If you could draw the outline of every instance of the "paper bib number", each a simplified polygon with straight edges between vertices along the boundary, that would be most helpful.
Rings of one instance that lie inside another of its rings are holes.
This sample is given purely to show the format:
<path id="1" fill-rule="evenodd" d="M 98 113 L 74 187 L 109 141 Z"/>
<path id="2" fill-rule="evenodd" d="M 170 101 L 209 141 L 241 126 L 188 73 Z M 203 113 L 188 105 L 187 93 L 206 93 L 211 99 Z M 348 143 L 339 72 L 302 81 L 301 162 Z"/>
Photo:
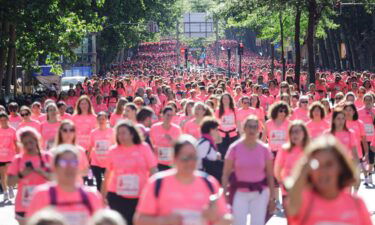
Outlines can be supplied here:
<path id="1" fill-rule="evenodd" d="M 140 194 L 139 193 L 139 176 L 135 175 L 122 175 L 117 177 L 117 187 L 116 191 L 118 195 L 128 195 L 132 196 Z"/>
<path id="2" fill-rule="evenodd" d="M 364 124 L 365 132 L 367 136 L 373 136 L 374 134 L 374 125 L 372 124 Z"/>
<path id="3" fill-rule="evenodd" d="M 281 145 L 285 143 L 286 141 L 286 132 L 282 130 L 274 130 L 272 131 L 271 132 L 270 143 L 276 145 Z"/>
<path id="4" fill-rule="evenodd" d="M 24 186 L 22 192 L 22 204 L 24 207 L 28 207 L 30 203 L 33 190 L 34 190 L 35 186 Z"/>
<path id="5" fill-rule="evenodd" d="M 158 150 L 158 157 L 159 161 L 172 161 L 173 157 L 173 149 L 169 147 L 159 147 Z"/>
<path id="6" fill-rule="evenodd" d="M 69 225 L 86 225 L 88 221 L 88 214 L 84 212 L 62 212 L 63 215 Z"/>
<path id="7" fill-rule="evenodd" d="M 96 154 L 101 155 L 102 155 L 106 154 L 109 147 L 109 142 L 105 140 L 98 140 L 100 141 L 96 141 L 95 146 Z"/>
<path id="8" fill-rule="evenodd" d="M 234 126 L 235 124 L 235 119 L 234 115 L 226 115 L 228 116 L 223 116 L 222 121 L 222 128 L 230 128 Z"/>
<path id="9" fill-rule="evenodd" d="M 197 211 L 189 210 L 176 210 L 175 213 L 179 215 L 181 215 L 183 222 L 182 224 L 185 225 L 203 225 L 207 223 L 204 223 L 204 220 L 201 213 Z"/>

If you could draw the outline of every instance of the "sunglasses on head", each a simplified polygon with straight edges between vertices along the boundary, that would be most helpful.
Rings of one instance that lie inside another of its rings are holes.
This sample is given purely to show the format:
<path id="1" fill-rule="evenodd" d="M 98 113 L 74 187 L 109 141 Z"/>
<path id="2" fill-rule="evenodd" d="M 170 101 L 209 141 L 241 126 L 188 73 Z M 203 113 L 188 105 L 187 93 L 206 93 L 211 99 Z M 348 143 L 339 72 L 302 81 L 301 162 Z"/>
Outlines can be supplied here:
<path id="1" fill-rule="evenodd" d="M 61 160 L 58 160 L 56 164 L 58 164 L 56 165 L 62 168 L 65 168 L 70 167 L 77 168 L 79 163 L 77 159 L 67 160 L 63 159 L 59 159 Z"/>

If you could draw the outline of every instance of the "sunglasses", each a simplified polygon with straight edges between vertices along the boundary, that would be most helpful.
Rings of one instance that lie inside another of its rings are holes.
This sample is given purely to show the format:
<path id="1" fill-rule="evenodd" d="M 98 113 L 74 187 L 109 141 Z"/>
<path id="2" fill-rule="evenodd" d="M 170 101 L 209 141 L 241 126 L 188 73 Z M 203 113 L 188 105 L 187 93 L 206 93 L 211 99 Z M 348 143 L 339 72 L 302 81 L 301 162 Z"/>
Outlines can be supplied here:
<path id="1" fill-rule="evenodd" d="M 60 130 L 65 133 L 71 132 L 75 132 L 75 129 L 73 128 L 67 129 L 69 128 L 64 128 Z"/>
<path id="2" fill-rule="evenodd" d="M 20 117 L 25 117 L 31 115 L 28 113 L 19 114 L 22 116 Z"/>
<path id="3" fill-rule="evenodd" d="M 303 104 L 307 104 L 309 102 L 305 101 L 302 101 L 299 103 Z"/>
<path id="4" fill-rule="evenodd" d="M 248 101 L 243 101 L 243 104 L 250 104 L 250 102 Z"/>
<path id="5" fill-rule="evenodd" d="M 198 157 L 196 156 L 187 156 L 183 157 L 180 157 L 179 160 L 183 162 L 196 161 L 198 160 Z"/>
<path id="6" fill-rule="evenodd" d="M 280 113 L 286 113 L 288 111 L 285 109 L 281 109 L 277 111 Z"/>
<path id="7" fill-rule="evenodd" d="M 77 159 L 68 160 L 62 159 L 61 159 L 57 161 L 56 166 L 58 166 L 62 168 L 72 167 L 73 168 L 77 168 L 79 163 Z"/>
<path id="8" fill-rule="evenodd" d="M 245 128 L 252 129 L 257 129 L 260 127 L 257 125 L 245 125 Z"/>

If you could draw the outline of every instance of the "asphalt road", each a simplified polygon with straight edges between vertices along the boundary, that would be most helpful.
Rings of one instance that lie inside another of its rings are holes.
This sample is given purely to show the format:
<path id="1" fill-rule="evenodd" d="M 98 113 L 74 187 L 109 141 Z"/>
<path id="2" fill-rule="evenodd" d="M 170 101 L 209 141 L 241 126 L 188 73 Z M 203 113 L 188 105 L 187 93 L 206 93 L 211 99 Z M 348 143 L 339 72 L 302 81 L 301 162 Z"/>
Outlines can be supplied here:
<path id="1" fill-rule="evenodd" d="M 14 218 L 14 207 L 13 202 L 7 202 L 5 203 L 1 200 L 3 200 L 3 195 L 1 195 L 0 198 L 0 225 L 18 225 L 17 221 Z M 362 184 L 358 193 L 364 200 L 372 216 L 373 223 L 375 224 L 375 185 L 369 188 L 367 188 Z M 269 222 L 268 221 L 267 225 L 286 225 L 287 223 L 285 218 L 280 214 L 273 216 Z"/>

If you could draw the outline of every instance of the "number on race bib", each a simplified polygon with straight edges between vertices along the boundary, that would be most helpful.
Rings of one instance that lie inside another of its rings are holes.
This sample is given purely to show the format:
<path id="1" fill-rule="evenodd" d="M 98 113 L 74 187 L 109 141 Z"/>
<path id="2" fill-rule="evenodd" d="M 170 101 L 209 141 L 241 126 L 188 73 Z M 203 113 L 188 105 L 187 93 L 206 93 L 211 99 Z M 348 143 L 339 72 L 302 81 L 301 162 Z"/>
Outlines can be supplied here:
<path id="1" fill-rule="evenodd" d="M 270 143 L 276 145 L 281 145 L 285 143 L 286 141 L 286 132 L 282 130 L 272 130 L 271 132 Z"/>
<path id="2" fill-rule="evenodd" d="M 183 222 L 182 224 L 185 225 L 202 225 L 206 224 L 204 221 L 203 216 L 202 218 L 202 213 L 197 211 L 191 210 L 185 210 L 179 209 L 175 211 L 176 214 L 181 215 Z"/>
<path id="3" fill-rule="evenodd" d="M 374 125 L 372 124 L 364 124 L 364 125 L 366 136 L 373 136 L 374 134 Z"/>
<path id="4" fill-rule="evenodd" d="M 122 175 L 117 177 L 117 187 L 116 191 L 118 195 L 124 195 L 135 196 L 139 194 L 139 176 L 137 175 Z"/>
<path id="5" fill-rule="evenodd" d="M 67 224 L 72 225 L 83 225 L 87 224 L 89 216 L 88 215 L 86 212 L 82 212 L 76 211 L 78 212 L 61 212 L 64 217 L 67 221 Z"/>
<path id="6" fill-rule="evenodd" d="M 159 161 L 166 161 L 164 162 L 172 161 L 173 157 L 173 148 L 167 147 L 159 147 L 158 150 L 158 157 Z"/>
<path id="7" fill-rule="evenodd" d="M 95 146 L 96 154 L 101 155 L 102 155 L 106 154 L 109 147 L 109 142 L 105 140 L 98 140 L 97 142 L 96 140 Z"/>
<path id="8" fill-rule="evenodd" d="M 35 186 L 24 186 L 22 192 L 22 204 L 24 207 L 28 207 L 30 203 L 33 190 L 34 190 Z"/>

